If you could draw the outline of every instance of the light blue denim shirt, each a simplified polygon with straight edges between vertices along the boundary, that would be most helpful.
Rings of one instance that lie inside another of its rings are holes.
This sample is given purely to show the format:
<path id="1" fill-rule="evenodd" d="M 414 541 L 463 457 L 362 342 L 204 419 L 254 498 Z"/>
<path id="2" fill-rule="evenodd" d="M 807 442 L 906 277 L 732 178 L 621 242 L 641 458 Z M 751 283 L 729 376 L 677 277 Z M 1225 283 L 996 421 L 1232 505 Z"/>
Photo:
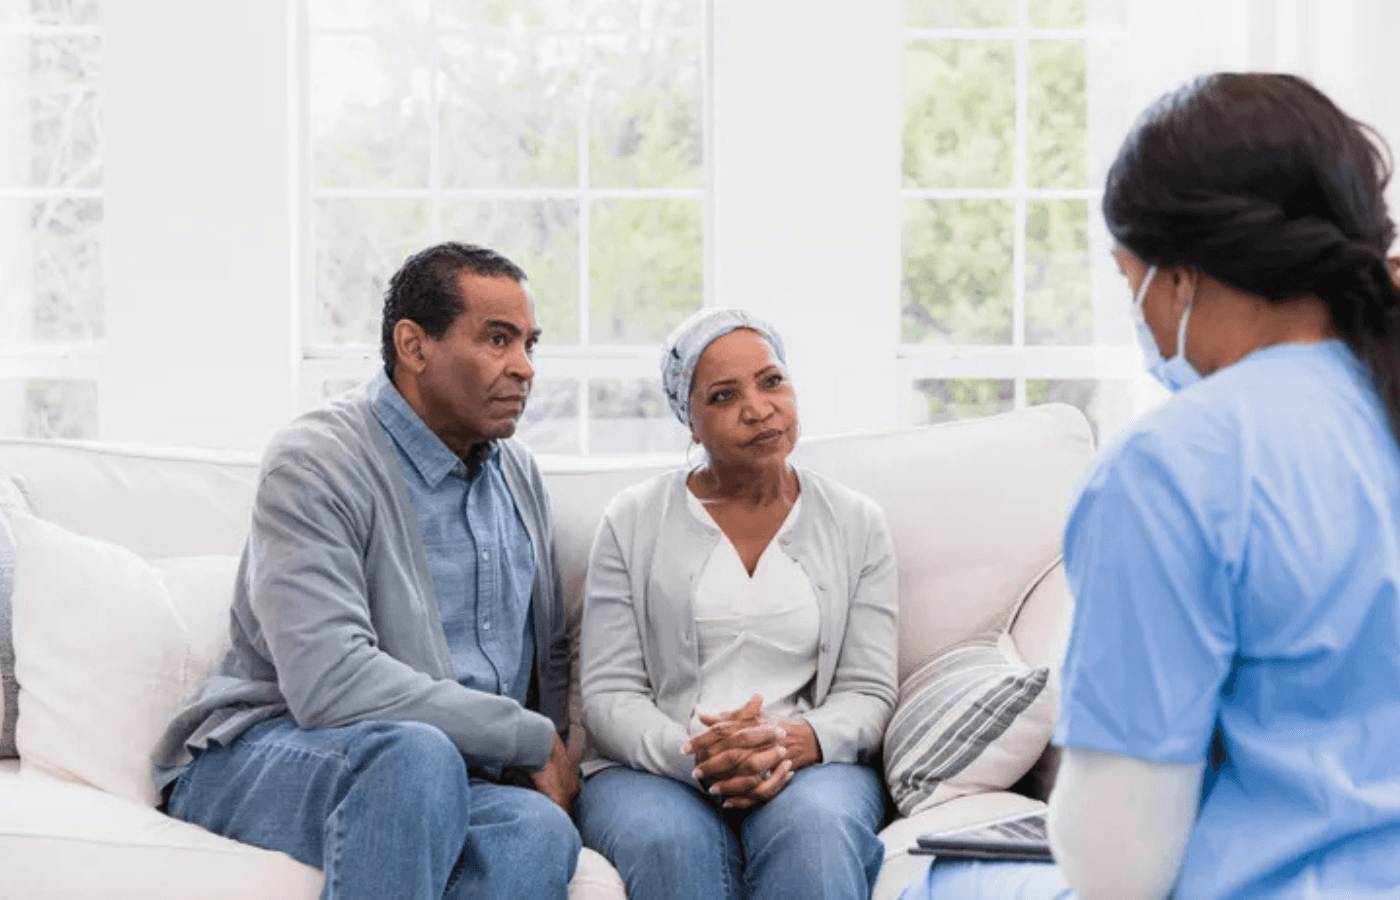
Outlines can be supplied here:
<path id="1" fill-rule="evenodd" d="M 502 471 L 498 448 L 493 446 L 475 475 L 469 475 L 466 465 L 428 428 L 381 369 L 369 386 L 370 401 L 379 421 L 397 451 L 427 557 L 445 635 L 458 682 L 467 687 L 514 698 L 526 703 L 535 648 L 529 598 L 537 564 L 533 548 Z"/>

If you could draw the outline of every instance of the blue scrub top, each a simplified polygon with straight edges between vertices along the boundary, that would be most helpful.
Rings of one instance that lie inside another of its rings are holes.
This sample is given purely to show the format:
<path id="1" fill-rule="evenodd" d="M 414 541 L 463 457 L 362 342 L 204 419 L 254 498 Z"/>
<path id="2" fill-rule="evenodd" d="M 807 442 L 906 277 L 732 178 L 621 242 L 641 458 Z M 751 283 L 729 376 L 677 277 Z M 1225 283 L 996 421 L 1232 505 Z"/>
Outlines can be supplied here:
<path id="1" fill-rule="evenodd" d="M 1199 764 L 1217 727 L 1229 757 L 1203 799 L 1175 895 L 1184 900 L 1400 896 L 1400 451 L 1368 374 L 1350 349 L 1336 340 L 1268 347 L 1186 389 L 1136 424 L 1100 456 L 1078 491 L 1065 530 L 1065 561 L 1077 611 L 1065 663 L 1056 743 L 1155 761 Z"/>

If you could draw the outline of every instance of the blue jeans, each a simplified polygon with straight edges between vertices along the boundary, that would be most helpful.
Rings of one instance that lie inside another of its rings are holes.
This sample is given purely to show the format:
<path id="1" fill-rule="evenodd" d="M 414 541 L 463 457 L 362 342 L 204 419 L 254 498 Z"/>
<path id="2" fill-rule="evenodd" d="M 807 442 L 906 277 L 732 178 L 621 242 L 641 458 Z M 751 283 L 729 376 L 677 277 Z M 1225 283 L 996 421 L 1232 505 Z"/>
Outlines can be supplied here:
<path id="1" fill-rule="evenodd" d="M 303 729 L 284 716 L 253 726 L 227 747 L 214 745 L 200 753 L 174 784 L 167 806 L 172 815 L 239 841 L 282 852 L 324 871 L 323 900 L 427 900 L 431 898 L 566 898 L 581 842 L 567 813 L 540 793 L 469 777 L 464 758 L 446 735 L 433 726 L 409 722 L 363 722 L 339 727 Z"/>
<path id="2" fill-rule="evenodd" d="M 883 859 L 883 845 L 876 834 L 883 817 L 883 795 L 879 776 L 867 766 L 824 763 L 799 770 L 783 791 L 762 806 L 749 810 L 721 810 L 712 797 L 673 779 L 618 766 L 595 773 L 583 784 L 578 803 L 579 828 L 585 844 L 611 860 L 626 882 L 629 900 L 778 900 L 868 899 Z"/>
<path id="3" fill-rule="evenodd" d="M 900 900 L 940 900 L 944 898 L 961 898 L 965 900 L 1073 900 L 1073 895 L 1059 869 L 1053 863 L 962 860 L 938 860 L 932 863 L 901 892 Z"/>

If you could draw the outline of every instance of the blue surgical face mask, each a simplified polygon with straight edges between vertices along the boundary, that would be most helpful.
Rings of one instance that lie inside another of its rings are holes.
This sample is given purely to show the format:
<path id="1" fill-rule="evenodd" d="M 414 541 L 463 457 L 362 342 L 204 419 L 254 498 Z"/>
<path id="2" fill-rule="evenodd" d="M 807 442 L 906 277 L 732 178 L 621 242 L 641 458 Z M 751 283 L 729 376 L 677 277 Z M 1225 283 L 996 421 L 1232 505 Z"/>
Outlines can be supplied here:
<path id="1" fill-rule="evenodd" d="M 1200 380 L 1201 376 L 1188 361 L 1184 354 L 1188 321 L 1194 297 L 1189 300 L 1179 322 L 1174 356 L 1170 359 L 1163 359 L 1155 338 L 1146 320 L 1143 307 L 1147 290 L 1157 270 L 1154 264 L 1148 269 L 1134 299 L 1134 306 L 1136 333 L 1149 373 L 1169 391 L 1175 392 Z"/>

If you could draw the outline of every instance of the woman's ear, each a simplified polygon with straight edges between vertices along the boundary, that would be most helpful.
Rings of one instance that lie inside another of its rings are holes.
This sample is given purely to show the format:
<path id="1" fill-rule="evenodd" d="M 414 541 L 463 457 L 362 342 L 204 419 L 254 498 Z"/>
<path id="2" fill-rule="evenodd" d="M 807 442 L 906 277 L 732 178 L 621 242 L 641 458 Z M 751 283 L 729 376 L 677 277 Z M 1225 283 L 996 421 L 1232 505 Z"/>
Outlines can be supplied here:
<path id="1" fill-rule="evenodd" d="M 1183 266 L 1174 266 L 1169 268 L 1173 294 L 1173 312 L 1178 318 L 1196 297 L 1201 277 L 1200 270 Z"/>

